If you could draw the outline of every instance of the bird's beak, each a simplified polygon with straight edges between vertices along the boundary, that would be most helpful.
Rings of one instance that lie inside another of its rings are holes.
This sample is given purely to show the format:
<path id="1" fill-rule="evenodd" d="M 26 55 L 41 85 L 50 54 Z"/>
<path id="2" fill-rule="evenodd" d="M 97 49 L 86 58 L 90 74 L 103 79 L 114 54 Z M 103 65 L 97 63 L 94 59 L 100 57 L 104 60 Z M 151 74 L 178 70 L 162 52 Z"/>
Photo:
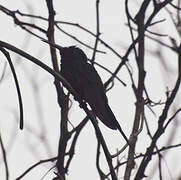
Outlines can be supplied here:
<path id="1" fill-rule="evenodd" d="M 42 39 L 42 41 L 50 45 L 51 46 L 56 48 L 60 50 L 60 53 L 62 49 L 63 51 L 63 47 L 54 43 L 51 42 L 44 39 Z"/>

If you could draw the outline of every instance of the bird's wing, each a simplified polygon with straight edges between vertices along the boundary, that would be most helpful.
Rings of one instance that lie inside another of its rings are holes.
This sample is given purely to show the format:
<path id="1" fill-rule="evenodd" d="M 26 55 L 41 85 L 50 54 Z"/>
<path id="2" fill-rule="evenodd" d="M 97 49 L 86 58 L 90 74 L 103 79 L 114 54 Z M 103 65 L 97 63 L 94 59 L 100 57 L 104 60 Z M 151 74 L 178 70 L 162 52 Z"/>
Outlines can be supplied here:
<path id="1" fill-rule="evenodd" d="M 85 67 L 87 68 L 85 68 L 86 72 L 84 75 L 84 77 L 87 81 L 89 83 L 92 85 L 92 88 L 96 89 L 101 95 L 103 99 L 107 102 L 107 98 L 105 94 L 103 83 L 99 75 L 95 69 L 91 64 L 88 63 L 87 62 Z"/>
<path id="2" fill-rule="evenodd" d="M 100 87 L 97 88 L 105 89 L 103 87 L 103 85 L 102 81 L 99 75 L 95 69 L 91 64 L 87 63 L 86 64 L 86 72 L 87 72 L 85 76 L 86 79 L 91 83 L 98 84 L 96 85 Z"/>

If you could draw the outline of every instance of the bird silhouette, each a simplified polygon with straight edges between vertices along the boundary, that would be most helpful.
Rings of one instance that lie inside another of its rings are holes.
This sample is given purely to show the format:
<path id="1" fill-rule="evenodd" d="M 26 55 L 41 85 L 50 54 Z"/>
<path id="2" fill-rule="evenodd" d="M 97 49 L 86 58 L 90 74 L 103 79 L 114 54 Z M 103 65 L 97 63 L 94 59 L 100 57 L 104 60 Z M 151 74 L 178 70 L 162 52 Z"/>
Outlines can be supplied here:
<path id="1" fill-rule="evenodd" d="M 80 49 L 74 46 L 66 47 L 62 47 L 53 43 L 43 40 L 45 42 L 58 49 L 59 49 L 61 57 L 61 74 L 70 84 L 73 88 L 79 95 L 79 96 L 89 104 L 94 114 L 108 127 L 114 130 L 118 129 L 128 144 L 129 144 L 129 142 L 127 138 L 115 117 L 110 107 L 109 106 L 107 97 L 105 93 L 104 87 L 101 79 L 99 75 L 95 69 L 94 66 L 88 63 L 88 59 L 84 52 Z"/>

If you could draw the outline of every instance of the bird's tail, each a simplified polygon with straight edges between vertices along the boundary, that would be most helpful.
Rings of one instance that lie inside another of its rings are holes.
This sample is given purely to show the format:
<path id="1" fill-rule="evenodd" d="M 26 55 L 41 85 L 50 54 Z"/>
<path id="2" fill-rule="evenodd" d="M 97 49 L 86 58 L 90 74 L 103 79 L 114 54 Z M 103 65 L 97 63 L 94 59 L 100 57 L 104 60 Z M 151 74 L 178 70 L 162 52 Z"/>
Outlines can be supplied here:
<path id="1" fill-rule="evenodd" d="M 108 127 L 114 130 L 118 129 L 117 122 L 117 121 L 113 113 L 108 104 L 106 104 L 105 107 L 105 112 L 103 112 L 103 118 L 101 119 L 104 124 Z"/>
<path id="2" fill-rule="evenodd" d="M 114 130 L 118 129 L 121 134 L 127 143 L 129 144 L 129 141 L 122 129 L 120 125 L 116 119 L 113 113 L 108 104 L 106 104 L 106 111 L 104 119 L 106 120 L 102 121 L 105 125 Z"/>
<path id="3" fill-rule="evenodd" d="M 98 104 L 98 103 L 92 103 L 90 104 L 92 109 L 95 114 L 105 125 L 111 129 L 116 130 L 118 129 L 121 134 L 128 144 L 130 145 L 128 139 L 124 133 L 121 127 L 116 119 L 116 118 L 113 113 L 108 104 L 108 103 L 103 104 L 101 103 Z M 96 106 L 94 105 L 96 104 Z"/>

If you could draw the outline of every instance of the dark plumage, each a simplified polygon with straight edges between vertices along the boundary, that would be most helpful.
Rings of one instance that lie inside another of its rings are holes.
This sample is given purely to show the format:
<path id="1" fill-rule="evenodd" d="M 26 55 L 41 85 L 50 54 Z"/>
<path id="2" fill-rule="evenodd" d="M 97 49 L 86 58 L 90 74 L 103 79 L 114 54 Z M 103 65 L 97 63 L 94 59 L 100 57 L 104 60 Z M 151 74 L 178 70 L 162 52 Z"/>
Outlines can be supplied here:
<path id="1" fill-rule="evenodd" d="M 77 92 L 80 96 L 83 99 L 87 102 L 88 102 L 93 111 L 98 118 L 107 126 L 112 129 L 117 129 L 117 126 L 116 119 L 110 108 L 108 104 L 108 101 L 104 90 L 102 81 L 97 72 L 93 66 L 87 62 L 87 58 L 83 51 L 78 48 L 72 46 L 67 48 L 63 48 L 60 53 L 61 53 L 61 74 L 71 85 Z"/>
<path id="2" fill-rule="evenodd" d="M 121 128 L 113 113 L 108 104 L 108 100 L 104 90 L 103 84 L 101 79 L 94 67 L 90 64 L 88 63 L 87 58 L 83 51 L 81 49 L 74 47 L 76 46 L 70 46 L 72 47 L 68 47 L 59 49 L 60 50 L 61 58 L 61 72 L 62 76 L 66 79 L 77 92 L 80 96 L 83 99 L 87 102 L 88 102 L 93 111 L 98 118 L 108 127 L 114 130 L 118 129 L 129 145 L 129 142 L 127 138 Z"/>
<path id="3" fill-rule="evenodd" d="M 108 127 L 114 130 L 118 129 L 124 138 L 127 142 L 129 145 L 129 142 L 127 138 L 121 128 L 113 113 L 108 104 L 108 100 L 105 93 L 104 89 L 103 84 L 100 77 L 95 69 L 92 65 L 88 63 L 87 58 L 83 51 L 80 49 L 74 46 L 68 47 L 63 48 L 63 47 L 53 44 L 49 42 L 45 41 L 46 42 L 55 47 L 59 49 L 61 56 L 61 74 L 70 84 L 73 87 L 83 100 L 85 100 L 90 106 L 95 115 Z"/>

